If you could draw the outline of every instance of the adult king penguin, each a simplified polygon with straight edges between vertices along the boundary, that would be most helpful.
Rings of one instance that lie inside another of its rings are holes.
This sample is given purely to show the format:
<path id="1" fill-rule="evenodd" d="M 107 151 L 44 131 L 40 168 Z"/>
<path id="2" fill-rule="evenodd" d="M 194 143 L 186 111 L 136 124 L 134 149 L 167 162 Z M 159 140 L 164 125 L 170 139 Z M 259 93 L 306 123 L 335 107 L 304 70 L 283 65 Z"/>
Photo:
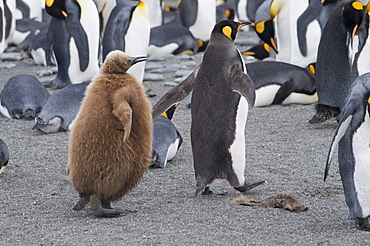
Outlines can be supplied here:
<path id="1" fill-rule="evenodd" d="M 216 22 L 216 0 L 182 0 L 179 5 L 179 13 L 181 21 L 184 26 L 189 28 L 194 37 L 202 40 L 206 42 L 209 38 L 213 28 Z"/>
<path id="2" fill-rule="evenodd" d="M 338 154 L 339 168 L 345 196 L 346 203 L 349 209 L 351 219 L 355 219 L 357 228 L 366 231 L 370 231 L 369 217 L 370 215 L 370 73 L 366 73 L 355 80 L 352 86 L 350 94 L 346 101 L 346 105 L 343 109 L 342 115 L 337 129 L 331 145 L 326 165 L 324 180 L 326 180 L 334 150 L 338 144 Z"/>
<path id="3" fill-rule="evenodd" d="M 99 43 L 99 17 L 96 4 L 91 0 L 46 0 L 45 5 L 46 10 L 52 17 L 48 32 L 56 59 L 58 70 L 58 76 L 45 86 L 53 89 L 62 88 L 69 84 L 81 83 L 90 80 L 94 76 L 99 73 L 98 59 Z"/>
<path id="4" fill-rule="evenodd" d="M 102 43 L 103 43 L 103 60 L 108 53 L 114 50 L 120 50 L 131 56 L 146 56 L 148 51 L 150 30 L 149 19 L 149 14 L 147 6 L 144 1 L 138 1 L 120 0 L 113 9 L 110 14 L 105 30 Z M 143 81 L 145 66 L 145 61 L 130 68 L 128 72 L 134 76 L 139 82 Z"/>
<path id="5" fill-rule="evenodd" d="M 208 186 L 216 179 L 226 179 L 232 187 L 242 192 L 246 191 L 265 182 L 247 183 L 244 176 L 245 162 L 245 126 L 249 107 L 253 107 L 255 99 L 255 93 L 253 83 L 247 74 L 243 60 L 239 51 L 235 46 L 233 42 L 239 29 L 250 22 L 241 23 L 228 20 L 222 20 L 215 25 L 211 35 L 209 43 L 205 51 L 202 62 L 185 80 L 164 95 L 153 108 L 152 114 L 154 119 L 172 105 L 186 97 L 193 90 L 191 101 L 191 113 L 192 117 L 191 130 L 191 139 L 196 182 L 196 195 L 200 194 L 203 190 L 203 194 L 212 194 Z"/>

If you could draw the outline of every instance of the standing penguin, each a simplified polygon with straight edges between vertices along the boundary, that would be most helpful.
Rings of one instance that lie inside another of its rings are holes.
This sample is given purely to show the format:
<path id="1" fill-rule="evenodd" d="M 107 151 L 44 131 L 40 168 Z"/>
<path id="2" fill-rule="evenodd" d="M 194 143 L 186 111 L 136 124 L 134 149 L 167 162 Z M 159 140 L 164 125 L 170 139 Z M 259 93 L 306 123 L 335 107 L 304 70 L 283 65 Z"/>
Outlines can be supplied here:
<path id="1" fill-rule="evenodd" d="M 105 30 L 102 42 L 103 46 L 103 61 L 108 53 L 114 50 L 120 50 L 131 56 L 147 56 L 149 41 L 150 30 L 149 21 L 149 13 L 146 4 L 142 1 L 138 1 L 120 0 L 113 9 L 110 14 Z M 145 66 L 145 62 L 143 62 L 131 68 L 128 72 L 134 76 L 139 82 L 143 81 Z"/>
<path id="2" fill-rule="evenodd" d="M 339 168 L 345 196 L 346 203 L 349 209 L 350 218 L 356 220 L 356 225 L 359 230 L 370 231 L 369 217 L 370 215 L 370 127 L 370 73 L 367 73 L 357 78 L 354 82 L 342 113 L 339 124 L 334 136 L 330 149 L 326 164 L 324 180 L 326 180 L 334 150 L 338 144 L 338 154 Z"/>
<path id="3" fill-rule="evenodd" d="M 96 4 L 91 0 L 51 0 L 46 2 L 46 10 L 53 18 L 51 19 L 48 31 L 48 42 L 51 42 L 57 63 L 58 71 L 57 77 L 50 81 L 46 86 L 53 89 L 62 88 L 69 84 L 81 83 L 89 80 L 99 72 L 98 60 L 99 44 L 99 17 Z"/>
<path id="4" fill-rule="evenodd" d="M 0 174 L 3 173 L 3 172 L 7 166 L 7 165 L 9 161 L 9 153 L 8 148 L 4 141 L 1 138 L 0 141 Z"/>
<path id="5" fill-rule="evenodd" d="M 6 83 L 0 95 L 0 110 L 3 115 L 8 118 L 13 119 L 34 119 L 40 112 L 49 97 L 49 94 L 47 90 L 36 77 L 31 75 L 21 74 L 13 77 Z"/>
<path id="6" fill-rule="evenodd" d="M 171 160 L 176 154 L 181 145 L 183 140 L 181 134 L 171 120 L 173 116 L 175 110 L 178 104 L 174 104 L 173 106 L 169 108 L 166 112 L 153 121 L 153 143 L 151 167 L 156 167 L 163 168 L 166 166 L 167 162 Z"/>
<path id="7" fill-rule="evenodd" d="M 203 191 L 203 194 L 210 194 L 209 185 L 216 179 L 226 179 L 232 187 L 242 192 L 246 191 L 263 183 L 263 181 L 250 184 L 245 181 L 244 173 L 245 165 L 245 126 L 249 107 L 253 107 L 255 99 L 254 85 L 247 73 L 241 54 L 234 44 L 237 31 L 248 23 L 241 23 L 228 20 L 224 20 L 217 23 L 212 32 L 209 43 L 205 51 L 202 62 L 185 80 L 164 95 L 153 108 L 153 115 L 154 119 L 173 104 L 183 99 L 193 90 L 191 101 L 191 113 L 192 117 L 191 130 L 191 139 L 196 182 L 196 196 Z"/>
<path id="8" fill-rule="evenodd" d="M 358 45 L 353 42 L 356 33 L 362 21 L 364 13 L 362 3 L 359 9 L 357 4 L 353 5 L 350 1 L 345 1 L 338 4 L 334 9 L 324 28 L 320 41 L 317 58 L 317 65 L 316 84 L 318 96 L 318 103 L 315 107 L 316 113 L 309 121 L 310 124 L 322 123 L 330 120 L 339 118 L 342 108 L 345 104 L 345 100 L 349 92 L 352 83 L 358 75 L 357 67 L 351 58 L 351 49 L 358 50 Z"/>
<path id="9" fill-rule="evenodd" d="M 90 201 L 92 209 L 96 216 L 118 216 L 121 211 L 111 209 L 110 202 L 118 200 L 137 186 L 142 179 L 150 164 L 152 145 L 152 129 L 151 106 L 143 87 L 134 77 L 126 72 L 130 66 L 147 59 L 143 57 L 131 57 L 120 51 L 112 51 L 107 57 L 101 69 L 101 73 L 95 77 L 88 87 L 70 135 L 69 146 L 69 161 L 67 169 L 74 187 L 79 194 L 80 198 L 79 202 L 75 205 L 74 210 L 81 210 Z"/>
<path id="10" fill-rule="evenodd" d="M 205 41 L 209 40 L 210 35 L 214 26 L 216 22 L 216 0 L 182 0 L 179 5 L 179 13 L 182 24 L 190 30 L 194 37 Z"/>

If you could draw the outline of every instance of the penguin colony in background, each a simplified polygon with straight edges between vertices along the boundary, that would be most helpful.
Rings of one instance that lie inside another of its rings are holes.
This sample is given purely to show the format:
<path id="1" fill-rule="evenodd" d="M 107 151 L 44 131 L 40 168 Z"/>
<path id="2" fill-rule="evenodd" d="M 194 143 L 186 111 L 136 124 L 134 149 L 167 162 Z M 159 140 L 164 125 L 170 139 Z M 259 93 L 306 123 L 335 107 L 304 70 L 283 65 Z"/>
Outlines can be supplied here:
<path id="1" fill-rule="evenodd" d="M 227 179 L 233 187 L 243 192 L 258 185 L 264 181 L 249 184 L 244 178 L 245 159 L 244 146 L 244 128 L 249 107 L 296 103 L 307 104 L 316 102 L 316 113 L 308 123 L 315 124 L 335 119 L 340 122 L 331 147 L 327 163 L 326 176 L 334 147 L 338 146 L 340 170 L 347 204 L 358 228 L 362 230 L 369 230 L 367 201 L 369 192 L 365 189 L 367 182 L 358 173 L 370 173 L 365 164 L 369 158 L 368 142 L 359 139 L 358 135 L 367 136 L 368 126 L 368 75 L 360 76 L 370 71 L 368 34 L 369 30 L 369 0 L 231 0 L 227 1 L 205 0 L 182 0 L 174 12 L 163 11 L 163 1 L 130 1 L 84 0 L 80 1 L 42 0 L 0 1 L 0 30 L 0 54 L 12 45 L 30 54 L 36 65 L 58 65 L 58 76 L 44 86 L 53 89 L 62 89 L 50 95 L 37 79 L 27 75 L 17 75 L 6 84 L 1 93 L 1 113 L 8 118 L 36 119 L 34 128 L 46 133 L 74 129 L 74 121 L 87 83 L 96 76 L 111 76 L 99 75 L 99 63 L 105 62 L 107 54 L 113 50 L 121 50 L 132 56 L 144 56 L 161 53 L 190 54 L 204 51 L 202 62 L 187 79 L 171 90 L 153 107 L 153 117 L 156 118 L 182 99 L 192 91 L 192 145 L 197 186 L 195 194 L 213 194 L 208 187 L 215 178 Z M 88 203 L 90 195 L 94 211 L 101 216 L 116 215 L 117 210 L 110 210 L 110 201 L 117 200 L 135 186 L 141 178 L 142 174 L 136 176 L 137 182 L 123 193 L 108 198 L 108 193 L 97 191 L 88 193 L 78 190 L 82 198 L 74 209 L 80 209 Z M 160 144 L 164 154 L 159 154 L 153 141 L 152 162 L 153 166 L 163 167 L 181 145 L 181 136 L 169 118 L 162 116 L 154 121 L 164 120 L 177 135 L 157 134 L 165 129 L 155 130 L 153 136 L 169 137 L 171 145 Z M 251 28 L 261 40 L 259 44 L 242 53 L 243 56 L 251 56 L 262 61 L 245 62 L 233 43 L 236 33 L 244 21 L 252 21 Z M 145 61 L 128 70 L 142 83 Z M 205 143 L 210 143 L 208 147 L 221 155 L 200 153 Z M 215 102 L 208 108 L 215 98 L 225 98 L 225 105 Z M 204 85 L 213 86 L 215 94 L 203 89 Z M 210 112 L 214 113 L 223 121 L 213 121 Z M 229 18 L 229 22 L 221 21 L 215 26 L 217 18 Z M 229 74 L 229 78 L 225 78 L 217 73 Z M 205 137 L 207 132 L 212 132 L 212 138 Z M 79 188 L 77 180 L 74 185 Z M 6 164 L 2 163 L 2 171 Z M 199 96 L 206 92 L 206 96 Z"/>

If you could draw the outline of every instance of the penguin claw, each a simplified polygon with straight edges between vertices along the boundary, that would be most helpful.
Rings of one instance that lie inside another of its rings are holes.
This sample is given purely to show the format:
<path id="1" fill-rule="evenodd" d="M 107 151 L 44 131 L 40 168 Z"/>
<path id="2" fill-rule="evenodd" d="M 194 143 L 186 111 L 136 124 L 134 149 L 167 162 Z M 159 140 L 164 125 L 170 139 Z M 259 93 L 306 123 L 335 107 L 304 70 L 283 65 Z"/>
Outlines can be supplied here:
<path id="1" fill-rule="evenodd" d="M 325 105 L 321 104 L 317 104 L 315 108 L 316 108 L 316 114 L 307 122 L 310 124 L 326 123 L 327 122 L 334 119 L 338 119 L 340 115 L 340 109 L 338 108 Z"/>
<path id="2" fill-rule="evenodd" d="M 251 190 L 251 189 L 256 187 L 266 182 L 267 181 L 263 180 L 261 181 L 255 182 L 250 184 L 246 182 L 245 182 L 243 186 L 237 187 L 235 187 L 233 188 L 241 192 L 245 192 Z"/>
<path id="3" fill-rule="evenodd" d="M 211 191 L 209 187 L 206 187 L 202 193 L 202 195 L 223 195 L 227 194 L 227 192 L 223 192 Z"/>
<path id="4" fill-rule="evenodd" d="M 370 231 L 369 217 L 363 218 L 358 218 L 357 216 L 356 221 L 356 228 L 363 231 Z"/>

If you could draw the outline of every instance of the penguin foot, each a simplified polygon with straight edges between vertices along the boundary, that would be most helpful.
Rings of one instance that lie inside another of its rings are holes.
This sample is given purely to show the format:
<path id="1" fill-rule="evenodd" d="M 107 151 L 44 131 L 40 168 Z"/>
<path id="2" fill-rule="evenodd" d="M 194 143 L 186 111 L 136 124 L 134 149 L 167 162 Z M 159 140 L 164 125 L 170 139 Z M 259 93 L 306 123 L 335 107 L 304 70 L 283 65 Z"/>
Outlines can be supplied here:
<path id="1" fill-rule="evenodd" d="M 227 192 L 223 192 L 211 191 L 209 187 L 207 186 L 202 193 L 202 195 L 223 195 L 227 194 Z"/>
<path id="2" fill-rule="evenodd" d="M 321 104 L 317 104 L 315 107 L 316 109 L 316 113 L 308 122 L 309 124 L 313 124 L 324 123 L 329 121 L 333 119 L 338 119 L 340 115 L 340 109 L 338 108 L 325 105 Z"/>
<path id="3" fill-rule="evenodd" d="M 369 217 L 363 218 L 358 218 L 357 216 L 356 221 L 356 228 L 363 231 L 370 231 Z"/>
<path id="4" fill-rule="evenodd" d="M 95 194 L 90 196 L 90 204 L 93 211 L 93 215 L 97 216 L 98 217 L 115 217 L 119 216 L 124 212 L 122 211 L 117 209 L 105 208 L 103 207 L 111 207 L 109 202 L 109 206 L 107 206 L 107 204 L 105 201 L 104 204 L 103 204 L 99 196 Z"/>
<path id="5" fill-rule="evenodd" d="M 80 193 L 79 196 L 80 194 L 80 199 L 75 205 L 73 208 L 74 211 L 78 211 L 82 209 L 89 203 L 90 199 L 90 195 L 88 195 L 85 193 Z"/>
<path id="6" fill-rule="evenodd" d="M 246 182 L 245 182 L 243 186 L 237 187 L 232 187 L 235 189 L 241 192 L 245 192 L 252 189 L 253 188 L 254 188 L 266 182 L 267 181 L 264 180 L 256 182 L 250 184 Z"/>
<path id="7" fill-rule="evenodd" d="M 44 85 L 46 88 L 51 89 L 60 89 L 65 87 L 69 84 L 71 83 L 64 81 L 63 81 L 57 77 L 55 78 L 49 82 Z"/>

